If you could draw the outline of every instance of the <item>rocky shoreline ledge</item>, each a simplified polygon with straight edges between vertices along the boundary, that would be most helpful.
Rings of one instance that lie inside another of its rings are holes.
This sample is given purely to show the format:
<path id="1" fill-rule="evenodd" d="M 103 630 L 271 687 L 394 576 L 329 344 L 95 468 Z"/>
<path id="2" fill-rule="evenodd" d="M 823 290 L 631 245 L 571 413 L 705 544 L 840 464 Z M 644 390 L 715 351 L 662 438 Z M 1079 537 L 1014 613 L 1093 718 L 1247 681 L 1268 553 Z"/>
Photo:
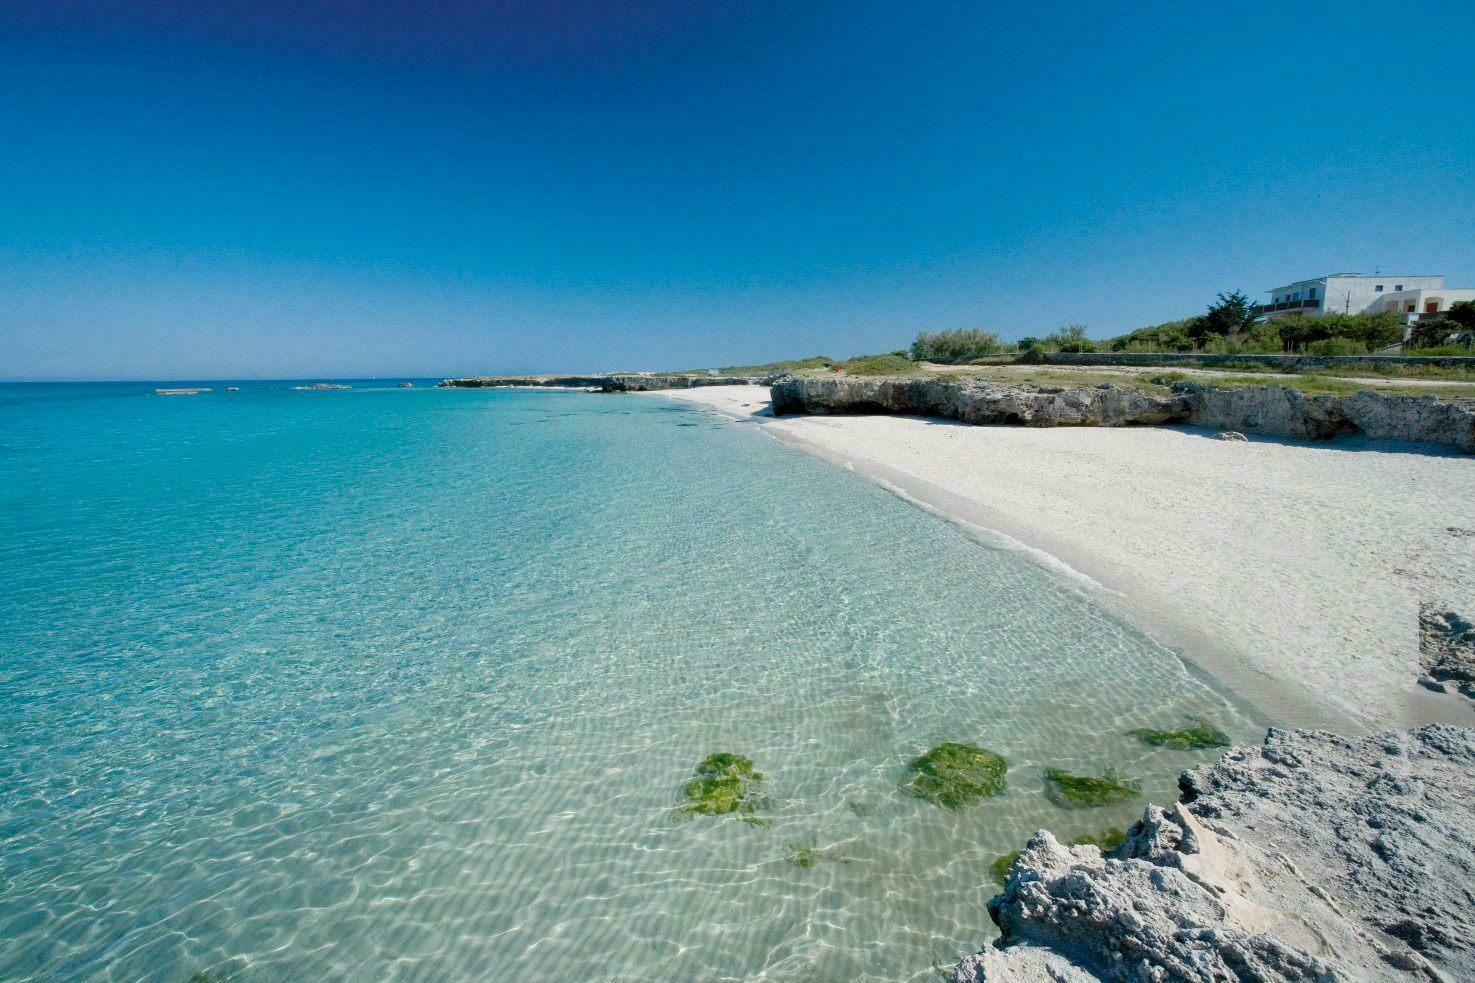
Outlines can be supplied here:
<path id="1" fill-rule="evenodd" d="M 1189 382 L 1173 383 L 1170 395 L 1154 395 L 1108 383 L 1093 387 L 1062 387 L 1019 384 L 1002 385 L 980 380 L 877 378 L 778 379 L 771 388 L 774 414 L 891 414 L 939 417 L 974 424 L 1006 424 L 1030 426 L 1120 426 L 1177 423 L 1296 439 L 1327 439 L 1339 434 L 1360 433 L 1372 438 L 1433 443 L 1475 453 L 1475 408 L 1456 402 L 1439 402 L 1432 396 L 1390 396 L 1366 390 L 1346 396 L 1305 394 L 1293 388 L 1273 384 L 1221 389 Z"/>
<path id="2" fill-rule="evenodd" d="M 1209 981 L 1468 980 L 1475 972 L 1475 729 L 1437 724 L 1352 740 L 1316 731 L 1270 731 L 1262 747 L 1236 749 L 1181 776 L 1182 799 L 1167 810 L 1150 805 L 1119 847 L 1104 854 L 1095 846 L 1064 846 L 1046 831 L 1037 832 L 1010 868 L 1004 890 L 990 901 L 988 910 L 1003 934 L 992 946 L 956 965 L 954 983 L 1205 980 Z"/>
<path id="3" fill-rule="evenodd" d="M 767 382 L 751 377 L 682 375 L 672 374 L 617 373 L 613 374 L 579 375 L 482 376 L 444 379 L 436 388 L 576 388 L 596 390 L 604 392 L 642 392 L 715 386 L 768 384 Z"/>

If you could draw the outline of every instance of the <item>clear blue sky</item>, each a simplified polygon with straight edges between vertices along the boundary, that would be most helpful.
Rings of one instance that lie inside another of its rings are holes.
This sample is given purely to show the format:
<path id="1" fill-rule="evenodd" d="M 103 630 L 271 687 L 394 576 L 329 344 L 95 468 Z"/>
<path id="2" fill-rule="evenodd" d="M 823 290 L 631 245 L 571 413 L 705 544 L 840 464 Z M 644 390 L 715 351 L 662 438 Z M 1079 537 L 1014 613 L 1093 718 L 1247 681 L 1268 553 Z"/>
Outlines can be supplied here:
<path id="1" fill-rule="evenodd" d="M 1475 20 L 1470 3 L 1245 4 L 709 3 L 702 2 L 257 0 L 0 3 L 0 378 L 227 378 L 678 367 L 902 348 L 919 329 L 982 326 L 1012 338 L 1082 321 L 1098 336 L 1199 312 L 1218 290 L 1261 291 L 1284 281 L 1338 271 L 1446 274 L 1453 286 L 1475 285 L 1475 86 L 1466 63 Z"/>

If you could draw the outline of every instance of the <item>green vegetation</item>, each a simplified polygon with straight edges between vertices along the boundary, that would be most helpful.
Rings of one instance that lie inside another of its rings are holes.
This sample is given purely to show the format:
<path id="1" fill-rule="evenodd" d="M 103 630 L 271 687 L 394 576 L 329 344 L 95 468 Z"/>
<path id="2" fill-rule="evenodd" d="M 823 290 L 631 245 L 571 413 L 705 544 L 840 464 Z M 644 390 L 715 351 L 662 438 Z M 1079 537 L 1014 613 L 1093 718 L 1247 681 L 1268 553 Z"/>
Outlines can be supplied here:
<path id="1" fill-rule="evenodd" d="M 1004 347 L 995 333 L 972 328 L 964 330 L 952 330 L 933 333 L 919 333 L 909 349 L 912 360 L 949 364 L 966 363 L 973 359 L 999 353 Z"/>
<path id="2" fill-rule="evenodd" d="M 909 777 L 901 787 L 915 796 L 949 809 L 960 808 L 982 798 L 996 795 L 1005 788 L 1007 763 L 999 754 L 970 744 L 944 742 L 915 759 L 908 765 Z"/>
<path id="3" fill-rule="evenodd" d="M 1228 735 L 1206 723 L 1199 721 L 1191 721 L 1178 730 L 1167 730 L 1147 728 L 1140 728 L 1127 732 L 1149 745 L 1182 750 L 1227 747 L 1231 744 Z"/>
<path id="4" fill-rule="evenodd" d="M 1114 849 L 1125 841 L 1125 832 L 1117 827 L 1111 827 L 1098 833 L 1079 836 L 1070 841 L 1071 846 L 1093 845 L 1104 853 Z"/>
<path id="5" fill-rule="evenodd" d="M 894 354 L 859 356 L 839 363 L 839 368 L 845 373 L 855 376 L 878 376 L 914 374 L 921 371 L 920 367 L 907 357 Z"/>
<path id="6" fill-rule="evenodd" d="M 1126 777 L 1115 769 L 1108 769 L 1103 777 L 1079 776 L 1057 769 L 1048 769 L 1045 774 L 1046 796 L 1057 806 L 1068 809 L 1092 808 L 1120 804 L 1136 798 L 1140 795 L 1140 783 Z"/>
<path id="7" fill-rule="evenodd" d="M 682 790 L 688 802 L 677 810 L 679 814 L 715 816 L 734 814 L 743 821 L 759 825 L 766 824 L 754 816 L 760 806 L 759 792 L 764 779 L 764 775 L 754 769 L 752 761 L 744 756 L 727 753 L 717 753 L 707 757 L 696 768 L 696 777 L 686 783 Z"/>
<path id="8" fill-rule="evenodd" d="M 877 814 L 881 811 L 882 807 L 880 804 L 866 800 L 851 799 L 848 804 L 850 811 L 857 816 L 862 817 L 866 817 Z"/>
<path id="9" fill-rule="evenodd" d="M 806 359 L 784 360 L 759 364 L 730 366 L 722 367 L 716 370 L 721 376 L 764 376 L 820 370 L 832 370 L 838 361 L 825 356 L 815 356 Z M 684 375 L 707 375 L 709 370 L 703 369 L 684 370 L 673 374 Z"/>
<path id="10" fill-rule="evenodd" d="M 1002 884 L 1007 882 L 1008 873 L 1014 862 L 1020 855 L 1022 851 L 1016 850 L 998 857 L 993 861 L 991 867 L 997 881 Z"/>
<path id="11" fill-rule="evenodd" d="M 797 868 L 806 869 L 814 865 L 819 856 L 815 840 L 812 836 L 808 841 L 788 843 L 786 858 L 790 864 Z"/>

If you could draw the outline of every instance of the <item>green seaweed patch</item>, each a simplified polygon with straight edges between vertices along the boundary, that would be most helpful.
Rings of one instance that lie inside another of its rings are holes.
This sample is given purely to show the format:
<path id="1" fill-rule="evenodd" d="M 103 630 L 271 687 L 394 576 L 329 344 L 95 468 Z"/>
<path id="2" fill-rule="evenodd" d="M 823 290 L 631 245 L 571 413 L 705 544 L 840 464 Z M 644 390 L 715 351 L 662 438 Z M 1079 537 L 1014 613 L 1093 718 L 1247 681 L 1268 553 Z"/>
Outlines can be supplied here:
<path id="1" fill-rule="evenodd" d="M 979 799 L 995 795 L 1005 789 L 1007 764 L 1004 758 L 994 752 L 969 744 L 944 742 L 913 760 L 908 767 L 909 777 L 901 787 L 912 795 L 949 809 L 961 808 Z"/>
<path id="2" fill-rule="evenodd" d="M 1020 855 L 1022 851 L 1016 850 L 996 858 L 991 866 L 997 881 L 1001 884 L 1006 883 L 1009 871 L 1015 861 Z"/>
<path id="3" fill-rule="evenodd" d="M 1061 808 L 1072 809 L 1101 807 L 1119 804 L 1136 799 L 1141 793 L 1140 783 L 1129 778 L 1113 768 L 1107 770 L 1104 777 L 1080 776 L 1058 769 L 1048 769 L 1045 774 L 1046 796 L 1053 803 Z"/>
<path id="4" fill-rule="evenodd" d="M 850 811 L 857 816 L 862 817 L 866 817 L 878 814 L 882 809 L 882 805 L 869 800 L 851 799 L 848 804 Z"/>
<path id="5" fill-rule="evenodd" d="M 760 791 L 765 775 L 755 770 L 751 760 L 743 756 L 724 752 L 708 756 L 696 767 L 696 777 L 685 784 L 682 790 L 688 802 L 677 809 L 678 814 L 715 816 L 734 815 L 741 820 L 756 825 L 767 825 L 764 821 L 754 815 L 761 806 Z"/>
<path id="6" fill-rule="evenodd" d="M 1226 747 L 1231 745 L 1230 737 L 1222 731 L 1203 722 L 1194 721 L 1177 730 L 1169 730 L 1142 728 L 1127 732 L 1145 743 L 1153 746 L 1184 750 Z"/>
<path id="7" fill-rule="evenodd" d="M 788 844 L 786 858 L 790 864 L 797 868 L 804 869 L 812 867 L 820 857 L 814 839 L 805 842 L 792 842 Z"/>
<path id="8" fill-rule="evenodd" d="M 1117 827 L 1111 827 L 1098 833 L 1081 835 L 1069 841 L 1071 846 L 1093 845 L 1104 853 L 1114 849 L 1122 844 L 1125 839 L 1125 832 Z"/>

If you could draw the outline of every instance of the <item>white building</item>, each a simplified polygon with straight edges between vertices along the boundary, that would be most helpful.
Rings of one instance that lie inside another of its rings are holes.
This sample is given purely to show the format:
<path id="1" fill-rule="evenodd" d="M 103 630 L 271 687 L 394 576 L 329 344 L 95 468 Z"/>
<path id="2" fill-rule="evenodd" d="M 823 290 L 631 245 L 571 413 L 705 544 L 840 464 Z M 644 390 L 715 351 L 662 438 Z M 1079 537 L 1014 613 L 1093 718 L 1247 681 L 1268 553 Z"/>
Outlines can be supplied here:
<path id="1" fill-rule="evenodd" d="M 1293 283 L 1268 291 L 1271 301 L 1260 308 L 1268 320 L 1304 315 L 1318 315 L 1330 312 L 1354 314 L 1388 312 L 1399 313 L 1409 324 L 1421 317 L 1447 311 L 1455 301 L 1475 300 L 1475 288 L 1445 288 L 1443 276 L 1366 276 L 1355 274 L 1337 274 Z"/>

